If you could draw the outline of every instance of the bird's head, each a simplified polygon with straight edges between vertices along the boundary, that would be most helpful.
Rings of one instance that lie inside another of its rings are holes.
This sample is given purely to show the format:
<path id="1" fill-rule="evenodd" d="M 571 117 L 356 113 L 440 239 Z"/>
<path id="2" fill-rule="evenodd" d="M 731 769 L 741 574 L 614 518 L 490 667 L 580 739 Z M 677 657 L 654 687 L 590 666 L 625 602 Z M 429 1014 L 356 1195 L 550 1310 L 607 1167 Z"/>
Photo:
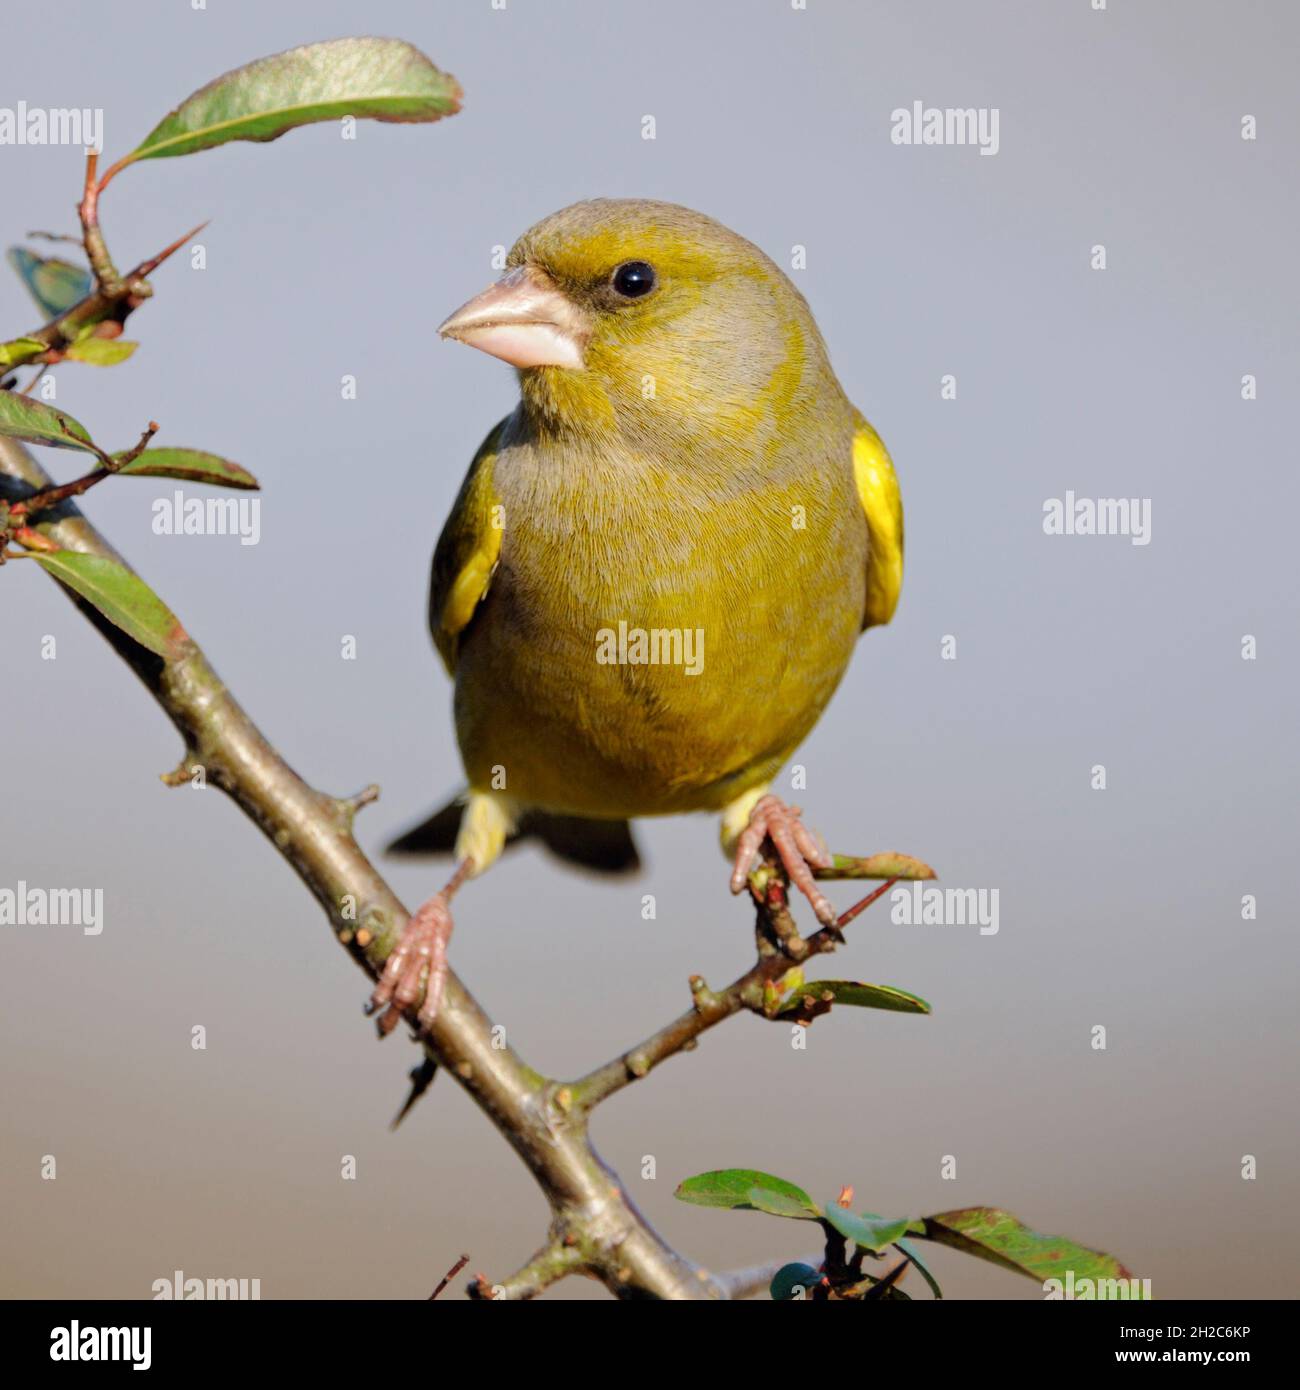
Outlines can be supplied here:
<path id="1" fill-rule="evenodd" d="M 626 436 L 707 433 L 716 441 L 778 426 L 784 413 L 810 405 L 830 374 L 822 343 L 806 303 L 783 273 L 756 247 L 712 219 L 672 203 L 599 199 L 576 204 L 545 219 L 522 236 L 509 253 L 505 277 L 450 315 L 439 333 L 479 348 L 519 368 L 525 403 L 545 423 L 579 432 L 614 431 Z"/>

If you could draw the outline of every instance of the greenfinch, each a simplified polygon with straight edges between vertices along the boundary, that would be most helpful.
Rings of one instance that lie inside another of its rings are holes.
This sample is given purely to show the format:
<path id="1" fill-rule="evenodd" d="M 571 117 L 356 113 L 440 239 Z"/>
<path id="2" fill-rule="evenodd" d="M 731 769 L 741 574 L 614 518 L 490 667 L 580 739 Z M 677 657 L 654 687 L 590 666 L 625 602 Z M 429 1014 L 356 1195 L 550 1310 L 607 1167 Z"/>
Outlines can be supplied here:
<path id="1" fill-rule="evenodd" d="M 443 986 L 452 891 L 495 861 L 512 835 L 530 830 L 567 857 L 600 869 L 635 863 L 627 818 L 716 810 L 740 892 L 760 843 L 770 836 L 791 878 L 823 922 L 835 919 L 811 872 L 830 861 L 798 815 L 768 790 L 777 771 L 814 726 L 843 676 L 860 631 L 892 618 L 903 578 L 903 512 L 894 468 L 881 439 L 840 388 L 809 306 L 785 274 L 757 247 L 707 216 L 667 202 L 600 199 L 578 203 L 542 220 L 514 244 L 503 279 L 450 315 L 439 331 L 515 366 L 522 399 L 477 450 L 434 551 L 429 609 L 433 641 L 455 683 L 455 725 L 469 793 L 394 846 L 408 850 L 442 844 L 455 820 L 456 877 L 412 918 L 370 1002 L 390 1022 L 422 998 L 420 1020 L 432 1021 Z"/>

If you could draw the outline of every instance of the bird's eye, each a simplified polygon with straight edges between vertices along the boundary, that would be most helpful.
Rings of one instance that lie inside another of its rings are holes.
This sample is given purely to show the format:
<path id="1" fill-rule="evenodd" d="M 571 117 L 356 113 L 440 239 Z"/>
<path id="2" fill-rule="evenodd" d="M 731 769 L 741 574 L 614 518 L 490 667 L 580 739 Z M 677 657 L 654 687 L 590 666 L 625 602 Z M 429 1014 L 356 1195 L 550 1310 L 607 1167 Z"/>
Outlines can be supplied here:
<path id="1" fill-rule="evenodd" d="M 651 292 L 655 288 L 657 281 L 656 274 L 652 266 L 642 261 L 630 261 L 619 266 L 614 272 L 612 279 L 613 287 L 618 294 L 629 299 L 640 298 Z"/>

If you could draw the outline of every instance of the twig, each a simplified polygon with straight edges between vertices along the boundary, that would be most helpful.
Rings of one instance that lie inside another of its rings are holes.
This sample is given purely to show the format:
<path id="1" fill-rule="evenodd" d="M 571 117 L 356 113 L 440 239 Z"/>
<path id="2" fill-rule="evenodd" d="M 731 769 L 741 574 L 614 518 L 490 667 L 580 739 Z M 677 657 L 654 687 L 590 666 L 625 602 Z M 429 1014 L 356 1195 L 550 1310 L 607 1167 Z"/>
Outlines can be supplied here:
<path id="1" fill-rule="evenodd" d="M 820 1269 L 823 1256 L 819 1253 L 791 1259 L 783 1258 L 714 1276 L 732 1300 L 744 1299 L 766 1291 L 777 1272 L 789 1263 L 803 1263 L 814 1269 Z"/>
<path id="2" fill-rule="evenodd" d="M 91 442 L 87 445 L 101 461 L 101 467 L 67 484 L 45 488 L 15 503 L 9 511 L 10 519 L 20 519 L 48 510 L 62 502 L 80 495 L 138 458 L 159 429 L 159 425 L 151 420 L 135 446 L 115 457 Z M 61 416 L 60 423 L 66 436 L 74 437 Z"/>
<path id="3" fill-rule="evenodd" d="M 78 210 L 82 229 L 84 249 L 100 290 L 111 295 L 121 287 L 121 281 L 109 254 L 98 220 L 98 198 L 100 189 L 96 182 L 98 155 L 94 150 L 88 151 L 82 201 Z"/>
<path id="4" fill-rule="evenodd" d="M 467 1254 L 462 1254 L 441 1280 L 429 1297 L 429 1301 L 435 1301 L 455 1276 L 468 1262 L 471 1257 Z"/>
<path id="5" fill-rule="evenodd" d="M 82 300 L 39 328 L 21 336 L 35 344 L 28 352 L 12 357 L 8 370 L 32 362 L 53 363 L 90 328 L 102 325 L 116 325 L 118 332 L 133 312 L 153 296 L 153 288 L 146 277 L 208 223 L 204 222 L 162 250 L 142 261 L 124 276 L 119 276 L 105 250 L 99 260 L 95 287 Z M 88 258 L 92 244 L 104 245 L 93 205 L 89 211 L 92 218 L 90 241 L 86 242 Z"/>
<path id="6" fill-rule="evenodd" d="M 45 363 L 41 363 L 36 373 L 28 383 L 26 387 L 22 388 L 17 394 L 24 396 L 30 396 L 34 389 L 49 372 L 53 364 Z"/>
<path id="7" fill-rule="evenodd" d="M 855 917 L 896 882 L 891 879 L 841 916 L 833 927 L 824 927 L 804 941 L 791 926 L 776 925 L 788 915 L 783 886 L 779 895 L 772 892 L 778 861 L 769 842 L 764 844 L 764 863 L 751 878 L 758 904 L 756 931 L 761 943 L 768 941 L 756 964 L 721 992 L 711 991 L 699 975 L 690 978 L 693 1007 L 638 1045 L 561 1089 L 573 1110 L 585 1114 L 613 1094 L 645 1076 L 662 1061 L 693 1046 L 699 1035 L 745 1008 L 768 1017 L 768 985 L 776 983 L 794 963 L 835 949 L 842 939 L 838 928 Z M 769 929 L 781 948 L 774 949 L 768 936 Z"/>
<path id="8" fill-rule="evenodd" d="M 838 917 L 835 924 L 836 929 L 841 929 L 854 919 L 863 911 L 892 888 L 899 881 L 895 878 L 890 878 L 879 887 L 851 907 Z"/>
<path id="9" fill-rule="evenodd" d="M 359 848 L 337 799 L 312 789 L 294 773 L 259 732 L 187 635 L 164 660 L 136 644 L 68 590 L 80 609 L 136 673 L 182 734 L 188 760 L 206 766 L 209 783 L 223 788 L 268 837 L 320 903 L 355 962 L 374 980 L 408 917 L 405 908 Z M 619 1297 L 701 1301 L 726 1297 L 718 1284 L 669 1248 L 645 1221 L 589 1141 L 585 1115 L 569 1112 L 553 1102 L 555 1083 L 537 1073 L 494 1036 L 490 1021 L 453 971 L 449 972 L 442 1004 L 426 1045 L 513 1147 L 545 1193 L 553 1211 L 553 1228 L 581 1240 L 565 1258 L 565 1272 L 589 1272 Z M 125 562 L 69 501 L 56 519 L 42 521 L 39 532 L 62 548 Z M 39 494 L 53 482 L 28 451 L 11 439 L 0 438 L 0 471 Z M 357 906 L 357 923 L 344 915 L 345 904 Z M 418 1022 L 413 1009 L 406 1017 L 413 1030 Z"/>
<path id="10" fill-rule="evenodd" d="M 469 1288 L 470 1298 L 481 1301 L 522 1301 L 532 1299 L 551 1285 L 568 1275 L 584 1268 L 584 1260 L 577 1242 L 553 1239 L 533 1256 L 524 1266 L 504 1280 L 494 1283 L 483 1275 L 478 1275 Z M 629 1282 L 633 1276 L 629 1267 L 614 1274 L 616 1284 L 620 1272 L 627 1275 Z"/>

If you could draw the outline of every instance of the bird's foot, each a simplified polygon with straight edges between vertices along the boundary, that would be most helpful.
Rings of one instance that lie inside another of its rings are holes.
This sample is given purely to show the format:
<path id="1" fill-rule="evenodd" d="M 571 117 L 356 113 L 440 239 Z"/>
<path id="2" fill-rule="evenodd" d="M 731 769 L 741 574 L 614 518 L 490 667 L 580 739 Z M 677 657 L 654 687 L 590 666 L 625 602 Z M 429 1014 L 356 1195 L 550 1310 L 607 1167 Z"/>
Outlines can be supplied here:
<path id="1" fill-rule="evenodd" d="M 427 901 L 408 919 L 397 944 L 386 961 L 383 973 L 367 1005 L 367 1013 L 380 1014 L 377 1024 L 381 1036 L 386 1036 L 396 1027 L 404 1011 L 419 1003 L 418 1021 L 422 1030 L 430 1029 L 437 1015 L 448 975 L 447 948 L 454 926 L 450 906 L 451 898 L 471 869 L 472 861 L 466 859 L 443 889 Z"/>
<path id="2" fill-rule="evenodd" d="M 833 925 L 838 915 L 833 906 L 822 893 L 813 875 L 812 868 L 830 868 L 833 862 L 832 857 L 800 820 L 801 810 L 796 806 L 788 806 L 773 794 L 766 794 L 754 805 L 747 825 L 737 841 L 730 887 L 733 893 L 740 893 L 745 887 L 756 855 L 764 839 L 770 838 L 791 883 L 806 897 L 818 919 L 825 925 Z"/>

